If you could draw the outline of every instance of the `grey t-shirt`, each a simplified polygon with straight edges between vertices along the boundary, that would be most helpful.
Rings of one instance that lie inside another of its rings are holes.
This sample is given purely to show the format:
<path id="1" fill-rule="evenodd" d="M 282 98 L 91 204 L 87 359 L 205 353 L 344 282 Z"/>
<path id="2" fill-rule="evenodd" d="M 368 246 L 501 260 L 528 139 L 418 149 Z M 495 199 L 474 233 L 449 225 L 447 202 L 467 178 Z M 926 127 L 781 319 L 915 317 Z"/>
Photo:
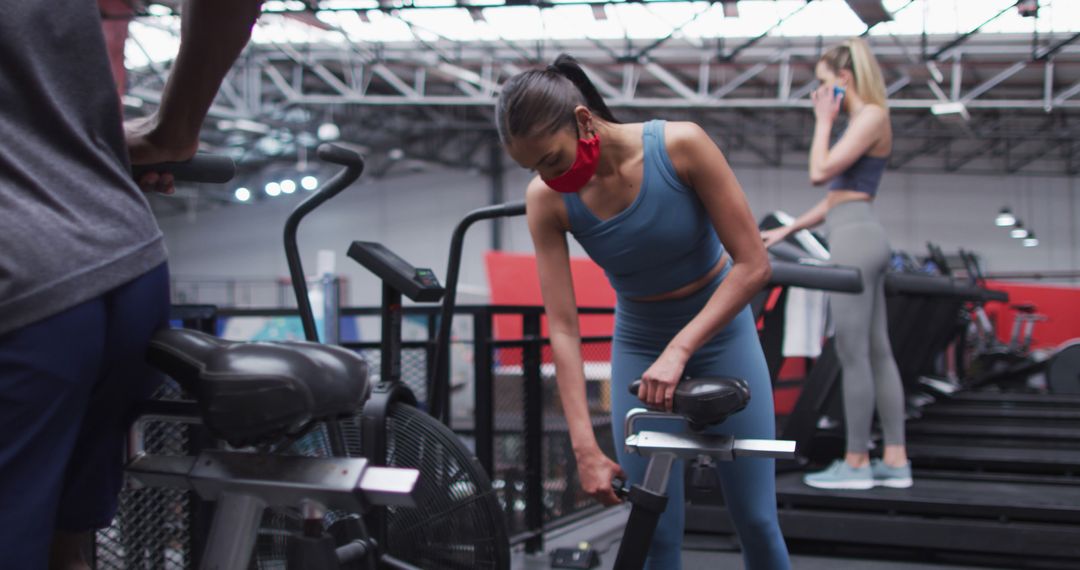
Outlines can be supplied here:
<path id="1" fill-rule="evenodd" d="M 145 197 L 131 179 L 122 127 L 121 109 L 106 51 L 97 1 L 92 0 L 0 1 L 0 335 L 87 301 L 139 276 L 165 261 L 163 239 Z"/>

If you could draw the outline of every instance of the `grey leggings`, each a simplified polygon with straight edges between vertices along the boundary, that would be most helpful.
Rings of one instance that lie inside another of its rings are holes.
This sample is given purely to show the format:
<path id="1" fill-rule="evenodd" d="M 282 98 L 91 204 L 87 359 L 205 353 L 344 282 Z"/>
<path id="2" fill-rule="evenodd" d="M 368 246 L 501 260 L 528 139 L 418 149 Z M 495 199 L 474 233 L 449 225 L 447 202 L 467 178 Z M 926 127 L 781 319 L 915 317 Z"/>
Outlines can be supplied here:
<path id="1" fill-rule="evenodd" d="M 831 294 L 830 299 L 831 314 L 835 329 L 835 342 L 842 371 L 842 384 L 847 437 L 846 445 L 848 453 L 864 453 L 868 451 L 875 401 L 886 445 L 904 445 L 904 397 L 902 383 L 893 355 L 888 334 L 886 307 L 884 293 L 884 277 L 890 261 L 890 249 L 884 229 L 873 213 L 869 201 L 852 201 L 840 204 L 830 209 L 826 221 L 831 252 L 831 262 L 840 265 L 857 267 L 861 270 L 864 288 L 861 294 Z"/>

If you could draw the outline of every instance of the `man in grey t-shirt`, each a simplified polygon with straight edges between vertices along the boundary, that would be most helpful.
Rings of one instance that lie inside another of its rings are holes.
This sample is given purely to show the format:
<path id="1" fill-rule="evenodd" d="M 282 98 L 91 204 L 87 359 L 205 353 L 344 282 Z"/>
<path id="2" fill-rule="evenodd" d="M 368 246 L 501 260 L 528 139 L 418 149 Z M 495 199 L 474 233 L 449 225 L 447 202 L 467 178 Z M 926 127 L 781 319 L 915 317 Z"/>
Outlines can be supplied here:
<path id="1" fill-rule="evenodd" d="M 149 336 L 167 323 L 169 305 L 166 257 L 161 234 L 141 190 L 171 188 L 170 181 L 148 174 L 141 189 L 131 178 L 129 164 L 184 160 L 194 155 L 202 122 L 225 74 L 247 42 L 260 8 L 260 0 L 185 0 L 181 46 L 157 113 L 125 131 L 103 36 L 98 5 L 94 0 L 56 0 L 49 2 L 0 2 L 0 211 L 0 565 L 16 564 L 24 568 L 88 568 L 75 547 L 92 530 L 110 524 L 122 476 L 122 441 L 135 407 L 156 387 L 155 377 L 142 362 Z"/>

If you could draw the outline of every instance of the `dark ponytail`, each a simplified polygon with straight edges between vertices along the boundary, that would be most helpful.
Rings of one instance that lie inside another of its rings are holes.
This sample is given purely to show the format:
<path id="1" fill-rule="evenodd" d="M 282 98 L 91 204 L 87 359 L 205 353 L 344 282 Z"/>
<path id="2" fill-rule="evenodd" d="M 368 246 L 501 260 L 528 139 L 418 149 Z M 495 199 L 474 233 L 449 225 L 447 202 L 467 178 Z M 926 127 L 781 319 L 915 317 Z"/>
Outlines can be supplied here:
<path id="1" fill-rule="evenodd" d="M 496 123 L 500 138 L 505 143 L 515 137 L 554 133 L 562 128 L 573 128 L 575 120 L 572 110 L 579 105 L 584 105 L 600 118 L 611 123 L 618 122 L 598 91 L 574 58 L 562 53 L 547 69 L 526 71 L 511 78 L 503 85 L 496 107 Z"/>
<path id="2" fill-rule="evenodd" d="M 584 97 L 590 110 L 606 121 L 614 123 L 618 122 L 595 86 L 580 66 L 576 59 L 567 54 L 560 54 L 549 68 L 553 68 L 566 77 L 575 85 Z"/>

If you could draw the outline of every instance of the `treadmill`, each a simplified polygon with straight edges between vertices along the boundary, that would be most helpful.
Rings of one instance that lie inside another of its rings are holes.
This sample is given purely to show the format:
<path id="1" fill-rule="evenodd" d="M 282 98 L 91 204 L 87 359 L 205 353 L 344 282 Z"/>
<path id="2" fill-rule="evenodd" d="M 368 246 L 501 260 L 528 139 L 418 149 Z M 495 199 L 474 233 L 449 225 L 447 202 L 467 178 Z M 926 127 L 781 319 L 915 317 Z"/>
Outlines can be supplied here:
<path id="1" fill-rule="evenodd" d="M 805 380 L 800 397 L 778 437 L 798 441 L 799 471 L 791 471 L 793 465 L 778 463 L 777 493 L 781 527 L 792 550 L 884 555 L 918 560 L 1003 565 L 1013 568 L 1080 568 L 1080 480 L 1072 473 L 1080 473 L 1080 459 L 1072 450 L 1080 430 L 1067 424 L 1027 425 L 1023 419 L 978 421 L 943 420 L 932 410 L 938 403 L 979 408 L 978 398 L 964 403 L 955 396 L 936 395 L 937 401 L 910 411 L 923 416 L 908 421 L 908 445 L 914 468 L 915 485 L 908 489 L 879 488 L 866 491 L 835 491 L 810 488 L 801 481 L 807 467 L 843 455 L 843 417 L 840 399 L 840 370 L 832 340 L 828 341 Z M 991 294 L 964 282 L 941 276 L 894 273 L 888 276 L 886 286 L 890 311 L 890 334 L 907 390 L 920 390 L 927 365 L 950 340 L 948 331 L 963 304 Z M 687 531 L 729 534 L 734 531 L 720 498 L 688 489 Z M 767 318 L 762 340 L 778 337 Z"/>
<path id="2" fill-rule="evenodd" d="M 926 378 L 933 373 L 935 359 L 958 337 L 955 325 L 963 303 L 982 303 L 988 300 L 1007 301 L 1007 295 L 956 281 L 950 290 L 926 298 L 946 307 L 946 311 L 916 321 L 910 330 L 892 330 L 897 361 L 910 366 L 904 377 L 906 390 L 910 395 L 924 389 L 924 405 L 915 411 L 907 426 L 909 449 L 920 468 L 954 469 L 962 471 L 978 471 L 982 477 L 992 475 L 1000 480 L 1012 474 L 1019 476 L 1034 474 L 1064 476 L 1061 481 L 1073 481 L 1072 474 L 1080 472 L 1080 398 L 1070 395 L 962 390 L 942 392 L 933 388 L 941 383 Z M 911 338 L 936 338 L 937 342 L 926 345 L 911 344 Z M 890 301 L 898 305 L 910 300 L 911 296 L 890 297 Z"/>

